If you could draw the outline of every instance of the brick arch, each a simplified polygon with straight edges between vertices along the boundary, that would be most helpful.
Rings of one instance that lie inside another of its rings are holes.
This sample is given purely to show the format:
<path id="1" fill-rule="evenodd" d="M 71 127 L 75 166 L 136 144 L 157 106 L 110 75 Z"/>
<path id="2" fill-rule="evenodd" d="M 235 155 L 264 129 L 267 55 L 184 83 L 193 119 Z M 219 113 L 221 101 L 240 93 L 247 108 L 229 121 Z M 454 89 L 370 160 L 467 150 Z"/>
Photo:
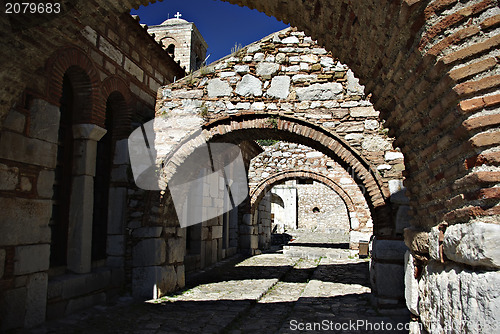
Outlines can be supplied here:
<path id="1" fill-rule="evenodd" d="M 62 93 L 63 79 L 67 72 L 72 82 L 76 91 L 83 92 L 89 96 L 89 106 L 77 120 L 78 123 L 91 123 L 104 127 L 105 111 L 105 102 L 101 93 L 101 82 L 98 71 L 93 63 L 87 56 L 83 50 L 75 47 L 69 47 L 58 51 L 47 61 L 46 66 L 47 79 L 46 95 L 48 100 L 55 105 L 59 106 Z"/>
<path id="2" fill-rule="evenodd" d="M 500 118 L 481 114 L 482 110 L 488 112 L 500 105 L 498 66 L 494 51 L 500 43 L 499 34 L 492 34 L 499 24 L 498 15 L 493 11 L 486 15 L 486 11 L 498 8 L 498 0 L 464 1 L 405 0 L 393 1 L 331 1 L 327 0 L 307 1 L 292 0 L 285 3 L 279 1 L 223 0 L 230 3 L 255 9 L 288 23 L 316 39 L 351 69 L 365 86 L 376 109 L 380 111 L 396 147 L 400 147 L 405 156 L 405 184 L 414 215 L 419 218 L 412 224 L 425 231 L 444 221 L 448 223 L 464 223 L 475 217 L 499 215 L 499 197 L 492 188 L 500 179 L 500 174 L 486 174 L 474 168 L 483 165 L 500 166 L 500 153 L 494 149 L 500 145 L 500 131 L 494 130 L 500 123 Z"/>
<path id="3" fill-rule="evenodd" d="M 324 175 L 315 172 L 302 170 L 289 170 L 273 174 L 261 182 L 250 192 L 251 211 L 252 215 L 258 207 L 260 201 L 268 191 L 270 191 L 275 184 L 289 180 L 302 178 L 303 179 L 312 179 L 322 183 L 327 186 L 341 197 L 347 208 L 349 213 L 356 211 L 355 206 L 353 201 L 349 195 L 335 181 Z"/>
<path id="4" fill-rule="evenodd" d="M 365 189 L 364 195 L 370 209 L 375 229 L 379 235 L 390 235 L 393 231 L 393 223 L 387 191 L 378 174 L 372 168 L 368 162 L 343 140 L 327 130 L 317 125 L 291 117 L 274 115 L 267 113 L 245 112 L 229 116 L 225 116 L 204 125 L 202 131 L 186 139 L 177 146 L 177 150 L 172 152 L 166 157 L 170 162 L 164 172 L 167 180 L 176 173 L 176 168 L 190 159 L 196 159 L 190 154 L 207 141 L 240 143 L 244 141 L 262 139 L 273 139 L 303 144 L 323 153 L 337 161 L 344 168 L 352 168 L 354 175 Z"/>
<path id="5" fill-rule="evenodd" d="M 132 98 L 128 84 L 121 78 L 117 76 L 112 76 L 105 79 L 102 84 L 102 94 L 106 103 L 111 103 L 113 107 L 114 138 L 121 139 L 125 138 L 129 135 L 131 128 L 131 123 L 133 115 L 133 109 L 131 108 Z"/>

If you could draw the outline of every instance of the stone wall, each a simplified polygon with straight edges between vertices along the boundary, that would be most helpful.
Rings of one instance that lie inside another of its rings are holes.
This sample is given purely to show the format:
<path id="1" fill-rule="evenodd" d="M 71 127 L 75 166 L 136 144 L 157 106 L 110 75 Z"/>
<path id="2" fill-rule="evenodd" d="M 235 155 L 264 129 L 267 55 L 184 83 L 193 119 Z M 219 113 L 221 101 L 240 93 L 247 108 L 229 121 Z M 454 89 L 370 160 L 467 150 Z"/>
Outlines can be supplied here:
<path id="1" fill-rule="evenodd" d="M 373 224 L 370 211 L 364 195 L 366 191 L 362 183 L 357 180 L 355 174 L 351 168 L 350 172 L 342 167 L 333 159 L 322 153 L 304 145 L 284 142 L 280 142 L 268 146 L 264 146 L 264 151 L 254 159 L 252 161 L 249 172 L 249 180 L 250 192 L 252 195 L 252 201 L 259 197 L 259 191 L 255 190 L 268 178 L 278 173 L 282 173 L 286 178 L 286 171 L 309 171 L 321 174 L 341 187 L 347 198 L 352 204 L 349 215 L 353 230 L 362 230 L 366 227 L 368 232 L 371 234 Z M 388 172 L 396 170 L 402 156 L 400 152 L 389 152 L 385 158 L 387 167 L 384 171 Z M 351 226 L 348 222 L 347 226 Z"/>
<path id="2" fill-rule="evenodd" d="M 348 235 L 350 231 L 350 225 L 349 214 L 346 205 L 340 196 L 327 186 L 314 180 L 312 184 L 297 184 L 298 200 L 298 228 L 313 231 L 344 235 Z"/>
<path id="3" fill-rule="evenodd" d="M 348 64 L 361 80 L 385 123 L 405 156 L 405 183 L 411 207 L 408 214 L 417 218 L 412 222 L 418 229 L 408 234 L 407 239 L 415 256 L 426 251 L 426 245 L 413 237 L 428 233 L 431 228 L 443 222 L 466 225 L 471 220 L 477 220 L 495 226 L 498 221 L 498 198 L 495 186 L 500 178 L 495 166 L 499 166 L 497 117 L 499 101 L 498 65 L 495 59 L 499 43 L 498 32 L 499 18 L 497 1 L 491 0 L 451 1 L 431 0 L 416 1 L 402 0 L 387 3 L 373 0 L 337 1 L 326 0 L 310 1 L 290 0 L 286 2 L 273 0 L 228 0 L 232 3 L 257 9 L 294 25 L 305 31 L 329 50 L 335 50 L 340 60 Z M 43 81 L 35 79 L 37 73 L 56 50 L 80 36 L 80 30 L 87 25 L 92 27 L 105 26 L 115 18 L 114 13 L 125 13 L 132 7 L 148 4 L 149 0 L 115 1 L 98 1 L 92 3 L 78 2 L 63 15 L 46 23 L 43 29 L 33 28 L 26 34 L 13 33 L 8 14 L 0 17 L 5 46 L 0 50 L 3 67 L 0 86 L 5 87 L 0 94 L 0 122 L 4 122 L 6 116 L 29 83 L 35 85 Z M 450 323 L 448 314 L 432 303 L 434 313 L 440 316 L 444 323 Z M 444 304 L 451 304 L 452 299 L 446 295 L 433 292 L 432 300 L 443 299 Z M 480 316 L 476 308 L 461 318 L 474 320 Z M 29 226 L 30 219 L 12 217 L 23 226 Z M 498 315 L 488 317 L 490 324 L 495 324 Z M 461 291 L 465 288 L 455 283 L 452 288 Z M 489 269 L 490 274 L 498 276 L 498 269 Z M 40 212 L 33 210 L 30 217 L 38 217 Z M 33 23 L 33 17 L 27 17 L 25 24 Z M 482 237 L 482 229 L 471 233 Z M 11 251 L 5 251 L 6 259 L 13 255 Z M 455 263 L 465 269 L 465 264 Z M 444 274 L 444 268 L 437 268 Z"/>
<path id="4" fill-rule="evenodd" d="M 0 138 L 0 208 L 3 212 L 0 228 L 0 305 L 2 316 L 1 329 L 36 326 L 45 320 L 66 315 L 94 304 L 104 302 L 109 294 L 118 293 L 127 283 L 126 264 L 128 235 L 125 224 L 128 204 L 133 208 L 139 205 L 133 197 L 138 195 L 128 174 L 129 166 L 126 137 L 132 129 L 134 122 L 142 122 L 153 115 L 154 103 L 158 87 L 171 81 L 174 75 L 181 76 L 183 72 L 154 41 L 140 25 L 127 14 L 119 18 L 115 17 L 106 25 L 99 24 L 92 26 L 74 23 L 79 29 L 79 35 L 52 54 L 44 66 L 25 83 L 28 88 L 3 120 Z M 75 149 L 72 193 L 59 194 L 71 198 L 69 230 L 73 231 L 68 242 L 68 267 L 49 267 L 52 241 L 49 223 L 52 215 L 60 120 L 60 108 L 64 74 L 68 75 L 74 91 L 77 111 L 72 129 Z M 110 184 L 106 255 L 105 259 L 91 262 L 93 183 L 95 173 L 97 143 L 105 133 L 106 103 L 119 111 L 113 114 L 112 162 Z"/>
<path id="5" fill-rule="evenodd" d="M 192 137 L 195 131 L 187 126 L 174 138 L 170 135 L 172 128 L 160 125 L 155 128 L 157 146 L 159 151 L 182 142 L 182 148 L 170 154 L 173 163 L 162 171 L 166 181 L 176 173 L 177 167 L 182 171 L 182 165 L 201 143 L 212 140 L 237 143 L 250 140 L 267 139 L 303 144 L 318 152 L 308 152 L 312 167 L 325 158 L 320 152 L 337 161 L 347 175 L 344 184 L 349 180 L 353 188 L 361 192 L 370 210 L 376 234 L 383 238 L 402 238 L 402 231 L 397 231 L 394 223 L 398 206 L 391 196 L 404 192 L 402 185 L 403 155 L 392 146 L 392 141 L 381 124 L 378 111 L 374 109 L 362 87 L 351 71 L 309 37 L 293 28 L 275 33 L 161 90 L 156 108 L 157 117 L 172 120 L 184 119 L 183 124 L 201 125 L 202 131 Z M 258 253 L 259 235 L 258 220 L 248 212 L 244 212 L 239 238 L 245 233 L 245 241 L 241 240 L 241 249 L 250 254 Z M 367 219 L 362 227 L 357 216 L 352 219 L 359 225 L 350 234 L 351 244 L 357 244 L 360 239 L 368 239 L 368 235 L 362 231 L 370 221 L 366 212 L 359 217 Z M 397 276 L 402 285 L 403 254 L 400 254 Z M 259 193 L 264 194 L 264 189 L 275 181 L 269 179 L 263 181 Z M 344 192 L 335 182 L 330 186 L 339 188 L 337 192 Z M 352 199 L 350 212 L 356 211 Z M 401 303 L 401 297 L 396 297 L 396 303 Z M 361 211 L 366 210 L 366 205 L 361 205 Z M 275 165 L 288 163 L 278 161 Z M 358 187 L 365 189 L 364 194 Z"/>

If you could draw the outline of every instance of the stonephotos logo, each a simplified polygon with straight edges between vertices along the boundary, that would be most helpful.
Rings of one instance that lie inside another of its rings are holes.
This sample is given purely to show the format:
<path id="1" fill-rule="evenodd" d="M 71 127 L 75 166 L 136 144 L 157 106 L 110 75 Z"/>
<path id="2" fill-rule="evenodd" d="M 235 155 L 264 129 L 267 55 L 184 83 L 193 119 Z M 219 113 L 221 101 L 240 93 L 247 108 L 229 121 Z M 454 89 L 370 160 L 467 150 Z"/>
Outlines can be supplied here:
<path id="1" fill-rule="evenodd" d="M 157 117 L 134 130 L 128 140 L 128 146 L 133 175 L 137 186 L 145 190 L 165 190 L 168 186 L 181 227 L 187 227 L 217 217 L 239 205 L 248 195 L 248 188 L 246 172 L 241 152 L 238 146 L 230 143 L 213 143 L 205 142 L 199 145 L 180 165 L 176 158 L 179 152 L 184 152 L 181 139 L 186 137 L 187 132 L 192 136 L 201 133 L 201 128 L 193 129 L 192 125 L 187 128 L 181 124 L 190 123 L 184 118 Z M 164 171 L 172 166 L 176 172 L 165 183 Z M 174 138 L 177 145 L 167 140 L 162 142 L 161 129 L 170 135 L 170 139 Z"/>

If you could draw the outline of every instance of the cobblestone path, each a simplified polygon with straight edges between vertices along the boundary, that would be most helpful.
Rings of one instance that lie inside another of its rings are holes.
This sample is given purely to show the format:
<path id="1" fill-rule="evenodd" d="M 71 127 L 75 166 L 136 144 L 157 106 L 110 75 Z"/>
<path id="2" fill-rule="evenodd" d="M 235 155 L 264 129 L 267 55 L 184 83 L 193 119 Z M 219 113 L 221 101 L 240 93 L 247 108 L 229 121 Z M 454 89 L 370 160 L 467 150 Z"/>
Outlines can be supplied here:
<path id="1" fill-rule="evenodd" d="M 327 235 L 301 234 L 281 251 L 271 252 L 248 258 L 238 257 L 227 260 L 204 272 L 188 277 L 188 287 L 181 293 L 145 303 L 124 303 L 123 299 L 115 306 L 97 306 L 92 309 L 45 325 L 32 331 L 32 333 L 224 333 L 230 334 L 253 333 L 405 333 L 409 331 L 388 330 L 391 326 L 394 330 L 398 323 L 408 323 L 409 316 L 389 317 L 380 315 L 370 306 L 369 297 L 368 261 L 356 257 L 354 251 L 350 251 L 345 243 L 332 239 Z"/>

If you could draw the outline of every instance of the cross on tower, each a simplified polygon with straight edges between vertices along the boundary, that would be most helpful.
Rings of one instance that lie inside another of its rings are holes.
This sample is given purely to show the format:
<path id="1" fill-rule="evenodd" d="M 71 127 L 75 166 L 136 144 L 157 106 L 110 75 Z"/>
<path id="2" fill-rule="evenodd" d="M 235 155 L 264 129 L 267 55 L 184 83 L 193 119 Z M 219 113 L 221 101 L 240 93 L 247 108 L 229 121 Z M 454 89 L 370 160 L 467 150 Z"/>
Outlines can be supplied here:
<path id="1" fill-rule="evenodd" d="M 181 19 L 179 18 L 183 15 L 178 12 L 177 12 L 175 16 L 174 14 L 174 16 L 178 19 Z"/>

